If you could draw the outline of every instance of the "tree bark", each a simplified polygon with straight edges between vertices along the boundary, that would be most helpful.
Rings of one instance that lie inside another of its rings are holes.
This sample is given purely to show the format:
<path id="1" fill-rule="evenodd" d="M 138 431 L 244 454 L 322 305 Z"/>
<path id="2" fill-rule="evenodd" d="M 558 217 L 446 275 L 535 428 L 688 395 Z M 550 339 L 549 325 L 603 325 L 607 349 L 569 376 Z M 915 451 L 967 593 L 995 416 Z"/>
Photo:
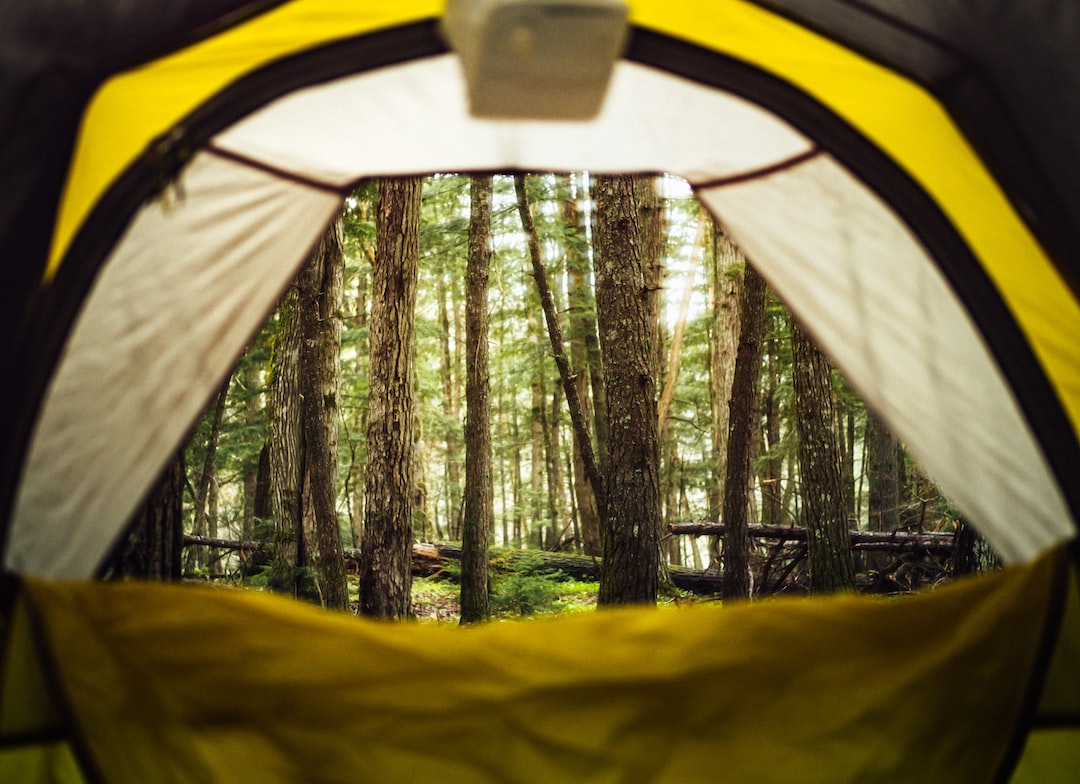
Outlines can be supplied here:
<path id="1" fill-rule="evenodd" d="M 590 388 L 589 342 L 596 343 L 595 303 L 592 294 L 591 272 L 586 249 L 587 240 L 582 226 L 576 198 L 573 193 L 567 192 L 564 197 L 564 215 L 568 238 L 565 245 L 566 265 L 569 280 L 568 289 L 568 328 L 573 379 L 581 405 L 585 423 L 596 422 L 591 403 Z M 573 445 L 574 490 L 581 531 L 582 548 L 587 555 L 600 556 L 602 552 L 600 517 L 595 496 L 587 477 L 579 439 L 574 438 Z"/>
<path id="2" fill-rule="evenodd" d="M 1000 565 L 999 558 L 990 545 L 975 529 L 961 517 L 956 524 L 955 545 L 951 554 L 953 576 L 962 576 L 975 574 L 991 570 Z"/>
<path id="3" fill-rule="evenodd" d="M 659 580 L 659 529 L 660 521 L 659 452 L 655 366 L 655 326 L 650 320 L 649 293 L 646 284 L 648 238 L 642 232 L 651 216 L 641 208 L 649 209 L 649 200 L 642 197 L 642 190 L 655 187 L 654 179 L 619 176 L 596 179 L 596 264 L 598 329 L 603 358 L 604 384 L 608 392 L 607 514 L 602 514 L 604 551 L 598 603 L 604 605 L 632 603 L 655 603 Z"/>
<path id="4" fill-rule="evenodd" d="M 866 446 L 868 461 L 867 477 L 869 485 L 868 513 L 870 530 L 879 531 L 887 531 L 896 530 L 900 525 L 899 471 L 898 466 L 899 448 L 895 437 L 890 433 L 885 424 L 877 415 L 868 409 L 866 429 Z"/>
<path id="5" fill-rule="evenodd" d="M 447 271 L 441 270 L 438 277 L 437 292 L 440 333 L 439 337 L 442 359 L 442 396 L 444 424 L 446 487 L 446 520 L 450 539 L 460 540 L 462 534 L 460 512 L 460 481 L 458 459 L 458 429 L 460 420 L 455 390 L 454 378 L 456 366 L 451 353 L 450 344 L 450 320 L 447 302 L 448 292 L 446 283 Z"/>
<path id="6" fill-rule="evenodd" d="M 301 380 L 300 384 L 304 455 L 303 464 L 302 511 L 303 548 L 305 565 L 311 567 L 316 590 L 324 607 L 343 610 L 348 608 L 349 600 L 342 555 L 343 546 L 337 512 L 338 399 L 340 392 L 340 365 L 342 280 L 343 272 L 342 224 L 338 219 L 326 231 L 318 247 L 305 264 L 298 281 L 298 295 L 302 336 L 300 351 Z"/>
<path id="7" fill-rule="evenodd" d="M 710 400 L 713 422 L 711 445 L 714 465 L 713 475 L 709 484 L 709 518 L 714 523 L 720 522 L 725 492 L 729 421 L 729 402 L 731 398 L 740 329 L 739 310 L 743 274 L 741 253 L 715 220 L 711 222 L 712 244 L 712 262 L 710 288 L 712 312 L 710 342 Z M 720 548 L 718 538 L 710 542 L 710 554 L 713 564 L 720 568 Z"/>
<path id="8" fill-rule="evenodd" d="M 552 350 L 564 389 L 575 435 L 580 447 L 587 477 L 592 487 L 601 519 L 605 518 L 606 495 L 603 478 L 594 453 L 583 411 L 565 351 L 560 323 L 541 256 L 539 240 L 528 202 L 524 175 L 515 175 L 515 185 L 519 214 L 528 243 L 533 272 L 539 291 Z"/>
<path id="9" fill-rule="evenodd" d="M 855 586 L 854 562 L 847 523 L 841 458 L 835 427 L 836 419 L 829 363 L 793 318 L 792 333 L 794 366 L 793 370 L 800 471 L 802 480 L 807 527 L 810 532 L 808 546 L 812 592 L 829 593 L 844 590 L 853 590 Z"/>
<path id="10" fill-rule="evenodd" d="M 466 369 L 465 488 L 461 572 L 461 623 L 486 620 L 490 614 L 489 600 L 488 547 L 494 524 L 493 501 L 492 454 L 490 434 L 490 391 L 488 337 L 488 283 L 491 253 L 491 223 L 492 177 L 488 175 L 471 178 L 469 248 L 466 277 Z"/>
<path id="11" fill-rule="evenodd" d="M 750 599 L 752 586 L 749 558 L 748 516 L 754 422 L 756 416 L 764 330 L 765 281 L 748 263 L 744 268 L 739 314 L 740 330 L 729 407 L 726 466 L 722 517 L 726 529 L 723 539 L 724 601 Z"/>
<path id="12" fill-rule="evenodd" d="M 364 615 L 399 618 L 410 615 L 411 582 L 409 569 L 416 486 L 413 446 L 415 430 L 414 376 L 415 366 L 415 341 L 414 322 L 418 269 L 422 178 L 387 179 L 380 183 L 377 211 L 376 255 L 373 273 L 370 350 L 370 395 L 366 476 L 366 511 L 360 573 L 360 610 Z"/>
<path id="13" fill-rule="evenodd" d="M 203 464 L 200 471 L 194 506 L 192 533 L 196 535 L 214 535 L 208 524 L 208 517 L 211 511 L 210 506 L 211 491 L 216 480 L 216 456 L 227 397 L 231 379 L 231 376 L 222 386 L 216 396 L 212 413 L 209 432 L 207 436 Z M 189 553 L 184 566 L 188 572 L 207 566 L 206 553 Z"/>
<path id="14" fill-rule="evenodd" d="M 767 353 L 766 386 L 762 393 L 764 457 L 761 479 L 762 508 L 761 523 L 769 525 L 777 525 L 782 523 L 783 501 L 781 482 L 783 455 L 780 451 L 781 430 L 778 394 L 778 353 L 775 339 L 771 340 L 766 336 L 768 355 Z"/>
<path id="15" fill-rule="evenodd" d="M 183 497 L 185 482 L 185 462 L 184 449 L 180 448 L 163 470 L 146 498 L 133 517 L 130 531 L 113 553 L 104 571 L 112 579 L 134 578 L 176 582 L 182 575 L 183 521 Z"/>
<path id="16" fill-rule="evenodd" d="M 302 534 L 301 521 L 301 474 L 302 422 L 300 403 L 300 354 L 301 330 L 297 288 L 295 282 L 286 292 L 277 309 L 277 324 L 272 352 L 268 399 L 266 444 L 270 515 L 272 522 L 271 545 L 272 558 L 269 585 L 272 590 L 296 597 L 299 591 L 300 539 Z"/>

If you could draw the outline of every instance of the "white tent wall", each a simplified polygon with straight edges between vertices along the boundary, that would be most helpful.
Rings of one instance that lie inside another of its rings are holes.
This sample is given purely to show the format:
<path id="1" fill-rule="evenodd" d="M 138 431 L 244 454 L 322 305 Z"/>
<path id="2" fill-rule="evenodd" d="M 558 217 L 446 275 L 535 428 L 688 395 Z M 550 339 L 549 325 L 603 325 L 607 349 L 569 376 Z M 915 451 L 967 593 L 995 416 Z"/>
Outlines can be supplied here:
<path id="1" fill-rule="evenodd" d="M 196 418 L 341 203 L 339 195 L 295 183 L 207 154 L 194 158 L 178 189 L 140 212 L 99 277 L 72 332 L 66 352 L 49 389 L 30 450 L 5 567 L 52 578 L 91 577 L 139 501 Z"/>
<path id="2" fill-rule="evenodd" d="M 874 193 L 828 156 L 822 155 L 791 169 L 749 182 L 705 190 L 698 195 L 733 233 L 743 250 L 862 394 L 884 416 L 897 435 L 1006 560 L 1025 560 L 1072 535 L 1067 507 L 1042 454 L 995 362 L 954 292 L 908 229 Z"/>
<path id="3" fill-rule="evenodd" d="M 603 113 L 591 123 L 478 121 L 468 116 L 455 58 L 441 55 L 291 93 L 219 134 L 180 176 L 182 196 L 143 207 L 105 266 L 69 340 L 67 354 L 54 378 L 34 437 L 12 523 L 5 568 L 52 578 L 91 575 L 137 503 L 340 203 L 340 193 L 362 177 L 442 171 L 563 170 L 670 172 L 704 187 L 704 199 L 865 395 L 886 414 L 895 430 L 1005 557 L 1025 559 L 1073 533 L 1064 502 L 999 372 L 960 303 L 911 232 L 874 194 L 788 124 L 737 97 L 638 65 L 619 63 Z"/>

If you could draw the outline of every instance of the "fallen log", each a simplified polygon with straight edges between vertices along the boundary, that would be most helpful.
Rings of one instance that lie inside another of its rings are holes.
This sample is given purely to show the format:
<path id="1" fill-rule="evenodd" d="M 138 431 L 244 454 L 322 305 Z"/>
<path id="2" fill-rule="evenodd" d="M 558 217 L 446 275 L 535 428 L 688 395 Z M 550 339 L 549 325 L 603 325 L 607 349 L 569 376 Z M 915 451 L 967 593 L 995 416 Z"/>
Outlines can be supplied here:
<path id="1" fill-rule="evenodd" d="M 850 531 L 852 549 L 862 552 L 877 551 L 919 550 L 936 554 L 951 554 L 954 544 L 953 533 L 894 531 L 890 532 L 868 531 Z M 790 541 L 806 542 L 808 537 L 807 528 L 770 525 L 749 525 L 749 537 Z M 676 535 L 711 536 L 723 536 L 725 531 L 724 524 L 700 523 L 677 523 L 668 525 L 669 532 Z"/>
<path id="2" fill-rule="evenodd" d="M 600 559 L 587 556 L 510 548 L 491 548 L 489 554 L 492 562 L 505 561 L 513 569 L 514 562 L 528 559 L 540 562 L 544 571 L 561 571 L 569 577 L 580 580 L 599 580 Z M 458 543 L 414 543 L 411 570 L 414 577 L 429 577 L 439 572 L 449 560 L 461 560 L 461 547 Z M 722 575 L 672 566 L 668 568 L 672 583 L 680 589 L 701 595 L 718 594 L 722 591 Z M 202 546 L 231 551 L 242 551 L 257 559 L 269 557 L 269 551 L 265 543 L 247 540 L 231 540 L 185 535 L 184 546 Z M 348 568 L 355 571 L 359 564 L 360 550 L 355 548 L 344 548 L 344 556 Z"/>

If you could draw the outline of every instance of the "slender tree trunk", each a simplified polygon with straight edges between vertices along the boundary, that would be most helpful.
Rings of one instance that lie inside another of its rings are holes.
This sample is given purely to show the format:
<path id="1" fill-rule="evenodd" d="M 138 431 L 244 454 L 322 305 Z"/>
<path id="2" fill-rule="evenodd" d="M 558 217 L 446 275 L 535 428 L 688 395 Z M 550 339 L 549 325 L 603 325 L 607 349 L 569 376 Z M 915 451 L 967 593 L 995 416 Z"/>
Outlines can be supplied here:
<path id="1" fill-rule="evenodd" d="M 534 277 L 537 283 L 553 354 L 564 389 L 575 435 L 580 447 L 587 477 L 593 490 L 601 520 L 605 519 L 606 496 L 602 474 L 593 452 L 587 424 L 571 371 L 569 361 L 565 353 L 561 327 L 541 256 L 539 240 L 528 203 L 524 175 L 516 175 L 515 183 L 519 215 L 527 238 Z"/>
<path id="2" fill-rule="evenodd" d="M 900 526 L 900 508 L 898 456 L 898 443 L 885 424 L 877 415 L 868 409 L 866 430 L 867 472 L 869 487 L 868 512 L 869 520 L 868 529 L 876 531 L 888 531 L 897 530 Z"/>
<path id="3" fill-rule="evenodd" d="M 339 219 L 328 228 L 318 247 L 305 264 L 298 280 L 298 296 L 301 315 L 302 340 L 300 350 L 301 380 L 300 384 L 304 451 L 302 507 L 305 565 L 311 567 L 316 589 L 324 606 L 343 610 L 348 608 L 348 596 L 341 533 L 337 514 L 338 400 L 340 392 L 340 364 L 342 284 L 343 270 L 342 224 Z"/>
<path id="4" fill-rule="evenodd" d="M 659 583 L 659 526 L 660 522 L 659 451 L 656 380 L 654 374 L 655 338 L 646 283 L 646 238 L 641 235 L 650 216 L 641 212 L 643 189 L 656 187 L 653 179 L 622 176 L 598 178 L 596 189 L 597 307 L 599 334 L 603 355 L 604 387 L 612 393 L 607 400 L 609 433 L 606 514 L 602 514 L 604 547 L 598 603 L 602 605 L 655 602 Z"/>
<path id="5" fill-rule="evenodd" d="M 706 217 L 702 214 L 691 255 L 691 266 L 686 275 L 676 323 L 672 335 L 670 348 L 667 354 L 664 383 L 658 405 L 658 414 L 662 433 L 665 427 L 677 386 L 681 363 L 682 348 L 688 314 L 692 298 L 697 271 L 700 264 Z"/>
<path id="6" fill-rule="evenodd" d="M 488 545 L 493 527 L 493 494 L 490 428 L 490 391 L 488 345 L 488 283 L 491 254 L 491 221 L 492 179 L 490 175 L 473 177 L 471 181 L 471 207 L 469 231 L 469 250 L 466 277 L 465 343 L 466 361 L 465 487 L 461 576 L 461 623 L 485 620 L 489 615 Z"/>
<path id="7" fill-rule="evenodd" d="M 583 411 L 583 418 L 586 423 L 597 421 L 592 410 L 590 391 L 589 336 L 596 343 L 595 306 L 592 295 L 591 270 L 588 262 L 587 247 L 576 198 L 569 191 L 564 198 L 564 215 L 569 238 L 566 243 L 566 265 L 569 278 L 568 295 L 568 327 L 574 383 Z M 573 445 L 574 490 L 581 530 L 582 547 L 586 555 L 600 556 L 602 552 L 600 519 L 595 497 L 587 477 L 579 441 L 575 437 Z"/>
<path id="8" fill-rule="evenodd" d="M 546 341 L 542 335 L 542 326 L 533 322 L 533 328 L 540 327 L 533 337 L 534 353 L 533 370 L 530 387 L 531 395 L 530 420 L 530 455 L 529 488 L 530 533 L 536 535 L 536 546 L 542 550 L 546 506 L 544 502 L 545 472 L 545 409 L 546 397 L 544 393 L 543 374 L 544 345 Z"/>
<path id="9" fill-rule="evenodd" d="M 523 547 L 525 539 L 523 528 L 524 524 L 524 502 L 522 496 L 522 478 L 520 427 L 516 407 L 512 409 L 511 420 L 512 449 L 511 456 L 511 494 L 513 511 L 512 522 L 512 536 L 513 546 L 519 548 Z"/>
<path id="10" fill-rule="evenodd" d="M 440 344 L 442 356 L 442 383 L 445 449 L 446 519 L 450 538 L 455 541 L 461 539 L 461 520 L 459 515 L 460 483 L 458 460 L 458 438 L 459 416 L 455 391 L 455 366 L 450 347 L 450 320 L 447 300 L 449 296 L 445 280 L 446 274 L 445 270 L 438 275 L 437 290 L 440 332 Z"/>
<path id="11" fill-rule="evenodd" d="M 792 331 L 794 366 L 793 370 L 797 425 L 799 436 L 799 460 L 805 507 L 812 592 L 829 593 L 842 590 L 853 590 L 855 586 L 854 562 L 847 523 L 841 455 L 837 441 L 835 422 L 836 418 L 829 363 L 793 318 Z"/>
<path id="12" fill-rule="evenodd" d="M 550 397 L 551 403 L 547 410 L 548 429 L 545 440 L 546 474 L 548 478 L 548 517 L 552 527 L 550 541 L 547 545 L 548 549 L 560 549 L 562 539 L 562 522 L 565 503 L 560 457 L 562 449 L 561 443 L 560 411 L 562 396 L 561 387 L 555 384 Z"/>
<path id="13" fill-rule="evenodd" d="M 301 485 L 302 423 L 300 397 L 300 354 L 301 332 L 297 287 L 294 282 L 287 291 L 277 309 L 277 323 L 271 360 L 266 441 L 270 515 L 273 525 L 270 550 L 272 562 L 269 584 L 272 590 L 294 596 L 298 595 L 298 568 L 302 562 L 301 542 Z"/>
<path id="14" fill-rule="evenodd" d="M 254 431 L 265 421 L 265 411 L 260 402 L 262 395 L 255 392 L 262 387 L 261 370 L 261 363 L 248 360 L 243 372 L 243 382 L 247 395 L 244 405 L 244 424 L 247 429 Z M 243 471 L 244 510 L 241 525 L 241 538 L 245 540 L 253 539 L 256 519 L 256 500 L 258 486 L 259 458 L 257 454 L 253 459 L 246 462 Z"/>
<path id="15" fill-rule="evenodd" d="M 401 618 L 410 615 L 412 526 L 416 508 L 416 484 L 413 454 L 415 427 L 414 381 L 415 359 L 414 319 L 418 271 L 420 214 L 422 178 L 387 179 L 380 183 L 377 212 L 376 249 L 372 291 L 370 367 L 371 400 L 369 405 L 368 456 L 366 471 L 366 512 L 360 570 L 360 610 L 364 615 Z"/>
<path id="16" fill-rule="evenodd" d="M 780 416 L 777 391 L 778 385 L 778 359 L 775 339 L 769 341 L 767 360 L 767 384 L 763 396 L 764 422 L 763 431 L 765 455 L 762 486 L 762 524 L 777 525 L 782 524 L 782 503 L 781 474 L 783 457 L 779 450 L 781 437 Z"/>
<path id="17" fill-rule="evenodd" d="M 725 493 L 729 422 L 729 403 L 731 399 L 740 330 L 739 310 L 742 295 L 743 265 L 741 254 L 719 224 L 711 221 L 713 260 L 710 283 L 712 311 L 710 351 L 710 400 L 713 417 L 712 448 L 714 470 L 709 493 L 709 515 L 712 522 L 720 523 Z M 719 538 L 715 537 L 710 541 L 710 552 L 713 563 L 718 566 L 720 559 Z"/>
<path id="18" fill-rule="evenodd" d="M 350 528 L 353 546 L 359 548 L 361 544 L 365 509 L 365 492 L 366 436 L 368 421 L 368 401 L 365 397 L 355 408 L 355 412 L 351 420 L 350 457 L 346 487 L 349 494 Z M 375 248 L 372 238 L 362 236 L 359 241 L 360 268 L 356 276 L 355 325 L 358 338 L 355 345 L 355 359 L 352 371 L 362 377 L 367 377 L 370 352 L 368 321 L 370 276 L 375 256 Z M 366 189 L 359 192 L 356 207 L 358 220 L 365 222 L 369 221 L 376 197 Z"/>
<path id="19" fill-rule="evenodd" d="M 729 410 L 724 499 L 722 519 L 726 529 L 723 542 L 723 562 L 724 570 L 723 597 L 725 601 L 749 599 L 753 589 L 749 561 L 748 517 L 754 423 L 758 415 L 757 406 L 764 328 L 765 282 L 752 266 L 746 264 L 744 272 L 739 313 L 740 329 Z"/>
<path id="20" fill-rule="evenodd" d="M 587 303 L 582 316 L 589 321 L 583 333 L 586 350 L 589 383 L 592 395 L 593 419 L 596 440 L 595 449 L 596 460 L 601 469 L 607 462 L 608 430 L 607 393 L 604 385 L 603 362 L 596 321 L 595 293 L 590 284 L 582 290 Z M 593 195 L 588 192 L 587 179 L 582 178 L 582 196 L 588 199 Z M 586 277 L 588 278 L 588 262 L 586 258 Z M 584 227 L 581 235 L 584 242 Z"/>
<path id="21" fill-rule="evenodd" d="M 217 480 L 216 473 L 216 455 L 230 382 L 231 378 L 226 380 L 215 399 L 209 432 L 207 436 L 204 460 L 200 473 L 194 507 L 192 534 L 198 536 L 206 536 L 210 534 L 208 522 L 211 493 L 213 487 Z M 190 571 L 207 566 L 207 552 L 202 548 L 196 548 L 185 557 L 185 569 Z"/>

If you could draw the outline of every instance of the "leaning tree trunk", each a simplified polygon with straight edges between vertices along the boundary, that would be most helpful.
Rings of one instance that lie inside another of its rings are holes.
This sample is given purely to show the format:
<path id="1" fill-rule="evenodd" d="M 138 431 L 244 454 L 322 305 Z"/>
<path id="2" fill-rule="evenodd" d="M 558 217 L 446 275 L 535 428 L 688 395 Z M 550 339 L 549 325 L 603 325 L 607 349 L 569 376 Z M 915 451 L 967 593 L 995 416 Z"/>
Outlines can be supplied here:
<path id="1" fill-rule="evenodd" d="M 568 309 L 568 333 L 574 382 L 581 405 L 585 423 L 594 422 L 590 393 L 589 342 L 596 343 L 595 305 L 592 295 L 592 285 L 586 246 L 587 241 L 581 222 L 576 198 L 568 192 L 564 196 L 564 213 L 567 235 L 565 254 L 568 279 L 567 303 Z M 586 476 L 585 467 L 578 439 L 573 439 L 573 457 L 574 491 L 580 523 L 582 548 L 586 554 L 599 557 L 602 553 L 600 518 L 596 498 Z"/>
<path id="2" fill-rule="evenodd" d="M 360 572 L 360 611 L 366 615 L 399 618 L 409 616 L 411 587 L 410 566 L 413 520 L 416 508 L 413 445 L 415 426 L 414 381 L 415 359 L 414 319 L 417 288 L 422 178 L 384 179 L 379 190 L 376 227 L 376 255 L 373 267 L 370 344 L 370 399 L 367 437 L 366 504 Z"/>
<path id="3" fill-rule="evenodd" d="M 792 324 L 793 370 L 799 461 L 808 534 L 808 549 L 812 593 L 828 593 L 855 588 L 854 561 L 847 522 L 841 456 L 835 428 L 835 411 L 829 363 L 793 317 Z"/>
<path id="4" fill-rule="evenodd" d="M 342 225 L 339 219 L 327 229 L 318 247 L 305 264 L 298 281 L 298 292 L 301 317 L 301 411 L 304 449 L 302 499 L 302 524 L 305 564 L 311 567 L 318 595 L 325 607 L 347 610 L 349 601 L 343 555 L 343 546 L 336 508 L 337 489 L 338 401 L 340 378 L 341 307 L 343 266 Z"/>
<path id="5" fill-rule="evenodd" d="M 596 186 L 596 246 L 597 308 L 605 387 L 608 392 L 608 457 L 605 470 L 606 512 L 603 516 L 603 557 L 598 604 L 655 603 L 659 579 L 659 528 L 660 524 L 659 447 L 655 366 L 655 328 L 650 319 L 651 310 L 646 282 L 646 223 L 650 216 L 641 214 L 641 187 L 656 187 L 651 178 L 640 182 L 633 176 L 599 177 Z"/>
<path id="6" fill-rule="evenodd" d="M 593 490 L 601 520 L 605 518 L 606 493 L 603 478 L 592 445 L 584 410 L 565 350 L 560 320 L 542 259 L 539 239 L 528 201 L 525 175 L 515 175 L 515 188 L 519 215 L 527 240 L 528 249 L 547 328 L 553 357 L 559 372 L 564 391 L 576 441 L 580 449 L 586 475 Z M 515 508 L 519 500 L 515 497 Z"/>
<path id="7" fill-rule="evenodd" d="M 461 575 L 461 623 L 468 623 L 484 620 L 489 617 L 488 545 L 494 523 L 493 500 L 492 453 L 490 433 L 490 394 L 488 336 L 488 283 L 491 252 L 491 222 L 492 176 L 474 176 L 471 181 L 471 207 L 469 233 L 469 249 L 466 277 L 466 373 L 465 486 Z"/>
<path id="8" fill-rule="evenodd" d="M 723 542 L 724 589 L 723 596 L 725 601 L 749 599 L 753 590 L 749 560 L 750 545 L 748 533 L 752 455 L 752 442 L 757 406 L 765 323 L 764 313 L 766 290 L 765 280 L 748 264 L 744 268 L 739 313 L 740 329 L 729 406 L 727 446 L 722 520 L 725 526 Z"/>

